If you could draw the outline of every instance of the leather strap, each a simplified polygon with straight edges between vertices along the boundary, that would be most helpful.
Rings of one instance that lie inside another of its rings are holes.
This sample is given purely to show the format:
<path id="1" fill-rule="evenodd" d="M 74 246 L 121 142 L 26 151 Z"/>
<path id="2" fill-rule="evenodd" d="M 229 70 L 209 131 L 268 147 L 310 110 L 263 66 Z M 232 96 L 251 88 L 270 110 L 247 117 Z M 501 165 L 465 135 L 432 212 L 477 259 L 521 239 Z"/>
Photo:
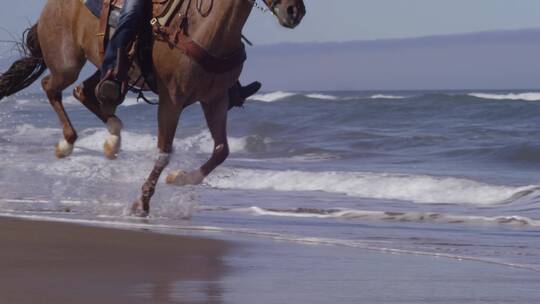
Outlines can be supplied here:
<path id="1" fill-rule="evenodd" d="M 102 36 L 102 39 L 98 39 L 99 45 L 99 53 L 102 60 L 105 54 L 106 49 L 109 38 L 109 18 L 112 4 L 110 0 L 104 0 L 100 19 L 99 30 L 98 36 Z"/>
<path id="2" fill-rule="evenodd" d="M 178 31 L 174 40 L 175 41 L 174 45 L 199 64 L 206 72 L 219 74 L 230 71 L 240 66 L 246 61 L 247 57 L 244 44 L 236 51 L 228 56 L 222 58 L 216 57 L 211 54 L 205 49 L 189 37 L 188 38 L 182 30 Z"/>

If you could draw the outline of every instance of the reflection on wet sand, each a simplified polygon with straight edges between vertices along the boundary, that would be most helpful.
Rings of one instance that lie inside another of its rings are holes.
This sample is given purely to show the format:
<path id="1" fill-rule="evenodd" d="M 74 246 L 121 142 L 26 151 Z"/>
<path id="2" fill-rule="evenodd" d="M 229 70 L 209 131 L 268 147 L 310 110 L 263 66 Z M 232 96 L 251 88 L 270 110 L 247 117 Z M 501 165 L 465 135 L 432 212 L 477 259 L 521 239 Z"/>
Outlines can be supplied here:
<path id="1" fill-rule="evenodd" d="M 0 218 L 0 242 L 2 246 L 0 253 L 0 268 L 2 272 L 0 279 L 0 303 L 68 303 L 72 304 L 85 303 L 127 303 L 131 304 L 144 303 L 222 303 L 222 288 L 220 284 L 226 270 L 223 260 L 224 256 L 230 249 L 229 245 L 221 241 L 190 238 L 149 233 L 86 227 L 66 224 L 24 221 Z"/>

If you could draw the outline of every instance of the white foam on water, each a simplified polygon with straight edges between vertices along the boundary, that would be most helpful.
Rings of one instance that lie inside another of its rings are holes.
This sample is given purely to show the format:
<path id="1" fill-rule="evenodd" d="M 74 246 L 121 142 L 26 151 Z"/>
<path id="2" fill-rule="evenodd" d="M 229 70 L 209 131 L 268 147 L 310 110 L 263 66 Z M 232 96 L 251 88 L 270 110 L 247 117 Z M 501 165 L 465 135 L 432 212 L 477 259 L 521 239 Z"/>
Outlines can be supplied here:
<path id="1" fill-rule="evenodd" d="M 266 189 L 278 191 L 319 191 L 342 194 L 356 197 L 410 201 L 418 203 L 491 205 L 504 203 L 523 192 L 536 188 L 536 186 L 518 187 L 492 185 L 462 178 L 404 174 L 359 172 L 331 172 L 280 171 L 237 169 L 221 171 L 209 177 L 206 182 L 213 187 L 227 189 L 240 189 L 261 190 Z"/>
<path id="2" fill-rule="evenodd" d="M 127 183 L 138 183 L 142 182 L 153 164 L 153 160 L 150 156 L 142 161 L 120 158 L 113 162 L 104 158 L 103 156 L 99 155 L 94 156 L 74 153 L 73 155 L 60 161 L 38 164 L 34 167 L 36 171 L 49 175 L 53 175 L 61 177 L 68 177 L 71 179 L 80 179 L 92 181 L 105 181 Z M 54 190 L 59 192 L 59 197 L 63 196 L 63 188 L 59 184 L 57 189 Z M 67 191 L 71 185 L 65 185 Z"/>
<path id="3" fill-rule="evenodd" d="M 213 152 L 214 142 L 209 131 L 205 130 L 197 134 L 184 138 L 177 138 L 174 143 L 175 149 L 185 151 L 192 151 L 198 153 L 205 153 L 210 154 Z M 126 131 L 122 131 L 122 151 L 137 152 L 156 151 L 157 141 L 157 137 L 153 135 Z M 109 135 L 108 131 L 103 128 L 97 129 L 88 129 L 84 132 L 90 135 L 84 136 L 76 142 L 76 146 L 95 151 L 101 151 L 105 140 Z M 228 137 L 230 153 L 238 153 L 246 151 L 248 143 L 248 137 Z"/>
<path id="4" fill-rule="evenodd" d="M 187 150 L 192 150 L 198 153 L 204 153 L 211 154 L 214 149 L 214 142 L 210 133 L 207 129 L 197 134 L 183 139 L 179 139 L 176 143 L 175 146 L 180 149 Z M 231 153 L 238 153 L 246 151 L 248 142 L 246 137 L 228 137 L 229 149 Z"/>
<path id="5" fill-rule="evenodd" d="M 391 95 L 377 94 L 375 95 L 370 96 L 370 99 L 404 99 L 408 97 L 403 96 Z"/>
<path id="6" fill-rule="evenodd" d="M 82 105 L 80 101 L 76 99 L 73 95 L 67 95 L 63 97 L 62 101 L 64 105 Z M 121 105 L 123 107 L 128 107 L 143 103 L 144 102 L 138 102 L 136 97 L 128 97 L 130 96 L 126 97 Z"/>
<path id="7" fill-rule="evenodd" d="M 78 100 L 72 95 L 66 95 L 68 96 L 63 96 L 62 101 L 63 104 L 66 105 L 81 105 L 81 102 Z"/>
<path id="8" fill-rule="evenodd" d="M 249 100 L 254 100 L 264 102 L 273 102 L 282 100 L 289 97 L 297 95 L 297 94 L 289 92 L 280 91 L 276 91 L 276 92 L 267 93 L 263 94 L 258 94 L 250 97 Z"/>
<path id="9" fill-rule="evenodd" d="M 31 124 L 22 124 L 17 126 L 13 129 L 1 129 L 0 134 L 2 134 L 4 138 L 11 140 L 15 143 L 26 143 L 39 144 L 43 143 L 47 139 L 55 140 L 61 137 L 62 133 L 61 129 L 57 128 L 37 127 Z"/>
<path id="10" fill-rule="evenodd" d="M 473 93 L 467 94 L 470 96 L 483 99 L 500 100 L 512 100 L 535 101 L 540 101 L 540 92 L 529 92 L 527 93 L 514 93 L 504 94 L 482 93 Z"/>
<path id="11" fill-rule="evenodd" d="M 318 93 L 311 93 L 313 94 L 309 94 L 305 95 L 306 97 L 314 99 L 327 100 L 338 100 L 339 98 L 335 96 L 331 95 L 322 94 Z"/>
<path id="12" fill-rule="evenodd" d="M 286 210 L 268 209 L 255 206 L 248 208 L 244 208 L 230 209 L 230 211 L 237 212 L 246 212 L 258 216 L 290 217 L 305 218 L 336 219 L 345 219 L 354 220 L 358 219 L 365 220 L 379 220 L 409 222 L 426 222 L 441 223 L 482 225 L 499 225 L 540 227 L 540 220 L 515 215 L 503 216 L 496 216 L 492 217 L 471 215 L 460 215 L 444 214 L 425 212 L 393 212 L 364 210 L 344 209 L 319 210 L 317 209 L 292 209 Z"/>
<path id="13" fill-rule="evenodd" d="M 121 106 L 126 107 L 134 106 L 140 104 L 144 104 L 144 102 L 138 102 L 137 98 L 133 97 L 126 97 L 124 101 L 121 105 Z"/>
<path id="14" fill-rule="evenodd" d="M 16 102 L 17 105 L 20 106 L 24 106 L 30 104 L 34 102 L 34 100 L 26 99 L 17 99 Z"/>
<path id="15" fill-rule="evenodd" d="M 61 130 L 57 128 L 51 128 L 35 127 L 34 125 L 28 124 L 23 124 L 16 126 L 15 131 L 13 135 L 15 136 L 30 137 L 41 137 L 41 138 L 45 137 L 54 136 L 62 132 L 61 131 Z"/>
<path id="16" fill-rule="evenodd" d="M 157 137 L 149 134 L 145 134 L 123 131 L 122 134 L 122 150 L 125 151 L 135 152 L 152 151 L 156 149 L 157 143 Z M 90 135 L 83 136 L 75 143 L 76 147 L 80 147 L 91 150 L 98 151 L 102 151 L 104 142 L 110 134 L 105 128 L 101 128 L 97 129 L 88 129 L 84 131 Z"/>

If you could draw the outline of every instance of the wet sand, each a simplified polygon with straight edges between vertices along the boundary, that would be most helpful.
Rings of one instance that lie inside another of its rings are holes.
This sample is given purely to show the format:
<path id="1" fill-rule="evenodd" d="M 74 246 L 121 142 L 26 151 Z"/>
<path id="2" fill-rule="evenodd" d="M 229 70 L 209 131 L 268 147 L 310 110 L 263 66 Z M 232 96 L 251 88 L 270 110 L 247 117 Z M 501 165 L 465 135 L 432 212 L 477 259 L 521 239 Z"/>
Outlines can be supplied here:
<path id="1" fill-rule="evenodd" d="M 89 227 L 72 224 L 20 220 L 0 217 L 0 304 L 53 303 L 57 304 L 102 303 L 194 303 L 229 303 L 233 304 L 270 303 L 350 304 L 367 303 L 538 303 L 540 299 L 538 272 L 485 263 L 421 256 L 388 254 L 342 247 L 306 245 L 226 234 L 215 234 L 226 241 L 176 235 L 164 235 L 153 232 L 121 230 Z"/>
<path id="2" fill-rule="evenodd" d="M 208 299 L 207 295 L 219 295 L 221 291 L 213 282 L 219 281 L 226 271 L 222 258 L 231 247 L 222 241 L 163 235 L 152 233 L 88 227 L 70 224 L 27 221 L 0 218 L 0 303 L 6 304 L 43 303 L 166 303 L 173 302 L 169 297 L 171 287 L 179 282 L 209 282 L 203 286 L 206 299 L 201 300 L 200 290 L 184 293 L 181 299 L 175 299 L 182 303 L 206 303 Z"/>

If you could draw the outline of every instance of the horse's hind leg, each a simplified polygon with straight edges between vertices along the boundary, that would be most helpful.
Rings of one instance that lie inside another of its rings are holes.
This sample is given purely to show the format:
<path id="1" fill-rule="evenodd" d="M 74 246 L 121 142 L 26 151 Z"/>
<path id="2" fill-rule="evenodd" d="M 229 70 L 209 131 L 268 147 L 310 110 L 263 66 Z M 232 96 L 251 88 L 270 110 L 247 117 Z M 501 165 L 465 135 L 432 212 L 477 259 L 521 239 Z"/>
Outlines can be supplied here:
<path id="1" fill-rule="evenodd" d="M 98 71 L 80 85 L 75 88 L 73 95 L 88 109 L 107 125 L 107 128 L 110 134 L 104 144 L 103 148 L 105 156 L 110 159 L 115 159 L 120 149 L 121 141 L 121 135 L 122 123 L 120 119 L 114 115 L 108 115 L 102 112 L 95 94 L 95 88 L 100 80 L 100 72 Z"/>
<path id="2" fill-rule="evenodd" d="M 62 103 L 62 91 L 70 85 L 74 83 L 78 77 L 81 68 L 76 69 L 67 69 L 60 73 L 55 73 L 51 68 L 51 74 L 43 78 L 42 85 L 51 105 L 57 114 L 63 129 L 63 139 L 57 144 L 55 154 L 58 158 L 62 158 L 68 156 L 72 153 L 75 142 L 77 138 L 77 134 L 66 112 Z"/>
<path id="3" fill-rule="evenodd" d="M 214 141 L 214 148 L 213 153 L 210 159 L 198 169 L 190 172 L 177 171 L 169 174 L 166 180 L 167 183 L 179 186 L 190 185 L 196 185 L 201 183 L 205 177 L 209 175 L 213 170 L 225 161 L 229 154 L 229 150 L 227 138 L 226 126 L 227 122 L 228 102 L 228 98 L 222 98 L 209 103 L 201 103 L 210 132 Z"/>

